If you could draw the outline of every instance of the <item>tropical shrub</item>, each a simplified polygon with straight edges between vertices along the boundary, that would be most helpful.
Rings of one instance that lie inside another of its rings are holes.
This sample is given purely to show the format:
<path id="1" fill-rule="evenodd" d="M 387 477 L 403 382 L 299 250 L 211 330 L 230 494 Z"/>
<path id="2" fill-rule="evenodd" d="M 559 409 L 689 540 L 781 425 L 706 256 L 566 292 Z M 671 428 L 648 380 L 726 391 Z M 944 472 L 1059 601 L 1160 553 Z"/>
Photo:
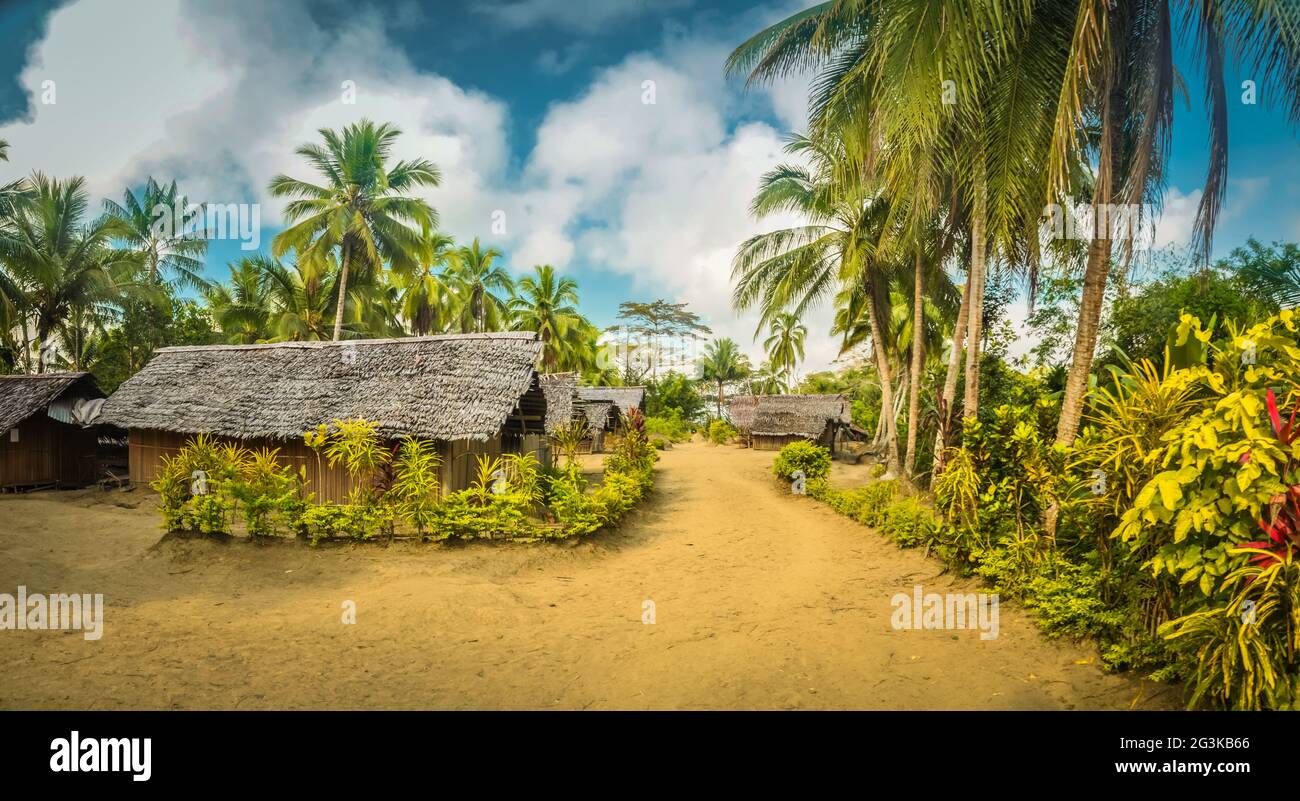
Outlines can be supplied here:
<path id="1" fill-rule="evenodd" d="M 564 457 L 566 466 L 571 466 L 575 464 L 582 444 L 590 437 L 590 427 L 586 419 L 576 418 L 558 427 L 552 435 L 552 439 L 560 453 Z"/>
<path id="2" fill-rule="evenodd" d="M 228 485 L 230 495 L 242 513 L 250 536 L 274 536 L 286 526 L 292 528 L 294 519 L 301 513 L 302 497 L 301 488 L 306 478 L 301 472 L 297 474 L 279 461 L 279 449 L 261 449 L 249 452 L 248 458 L 241 461 L 241 469 Z"/>
<path id="3" fill-rule="evenodd" d="M 665 437 L 670 441 L 676 443 L 689 441 L 694 433 L 694 427 L 682 417 L 680 410 L 674 407 L 667 409 L 662 416 L 651 416 L 646 418 L 646 434 L 657 434 Z"/>
<path id="4" fill-rule="evenodd" d="M 828 477 L 831 466 L 831 456 L 829 450 L 815 443 L 804 440 L 797 440 L 782 447 L 774 461 L 773 472 L 777 477 L 787 481 L 793 481 L 797 472 L 802 471 L 804 478 L 809 480 Z"/>
<path id="5" fill-rule="evenodd" d="M 708 440 L 715 445 L 722 445 L 732 441 L 738 434 L 737 430 L 727 421 L 720 419 L 715 419 L 709 423 L 707 434 Z"/>
<path id="6" fill-rule="evenodd" d="M 886 507 L 883 520 L 879 525 L 880 532 L 891 538 L 900 546 L 909 548 L 927 544 L 933 540 L 938 528 L 938 522 L 932 510 L 917 497 L 913 496 L 901 500 Z"/>
<path id="7" fill-rule="evenodd" d="M 230 534 L 232 525 L 235 501 L 230 492 L 231 484 L 247 470 L 251 457 L 247 450 L 231 443 L 221 443 L 208 435 L 200 435 L 187 442 L 175 456 L 162 458 L 159 475 L 150 485 L 160 493 L 164 530 L 198 532 L 208 534 Z"/>
<path id="8" fill-rule="evenodd" d="M 441 459 L 434 444 L 428 441 L 409 437 L 402 440 L 393 463 L 394 468 L 392 485 L 388 488 L 388 498 L 397 517 L 412 527 L 422 541 L 426 538 L 426 533 L 436 522 L 441 489 L 438 475 Z"/>

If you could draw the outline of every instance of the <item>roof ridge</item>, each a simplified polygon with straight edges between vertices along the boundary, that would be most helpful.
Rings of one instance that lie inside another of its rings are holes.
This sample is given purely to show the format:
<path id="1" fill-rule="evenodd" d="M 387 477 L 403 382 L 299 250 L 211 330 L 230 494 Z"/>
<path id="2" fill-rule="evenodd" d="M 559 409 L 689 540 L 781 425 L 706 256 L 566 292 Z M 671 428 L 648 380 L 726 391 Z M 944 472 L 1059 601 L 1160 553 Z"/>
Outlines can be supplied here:
<path id="1" fill-rule="evenodd" d="M 83 371 L 78 372 L 72 371 L 35 374 L 6 374 L 0 375 L 0 379 L 65 379 L 86 377 L 90 373 Z"/>
<path id="2" fill-rule="evenodd" d="M 540 340 L 536 332 L 524 331 L 512 332 L 489 332 L 462 334 L 446 334 L 412 337 L 326 341 L 318 340 L 236 345 L 170 346 L 157 349 L 155 353 L 197 352 L 214 351 L 244 351 L 282 349 L 325 349 L 334 347 L 365 346 L 392 344 L 418 344 L 428 342 L 470 340 L 490 340 L 494 339 L 536 342 Z"/>

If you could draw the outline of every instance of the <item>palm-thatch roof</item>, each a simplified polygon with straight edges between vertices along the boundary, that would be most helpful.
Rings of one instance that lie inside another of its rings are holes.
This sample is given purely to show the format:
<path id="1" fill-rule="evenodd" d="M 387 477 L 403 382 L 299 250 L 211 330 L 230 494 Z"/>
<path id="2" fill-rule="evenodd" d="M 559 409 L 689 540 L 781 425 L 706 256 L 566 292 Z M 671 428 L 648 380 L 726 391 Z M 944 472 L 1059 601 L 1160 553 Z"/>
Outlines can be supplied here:
<path id="1" fill-rule="evenodd" d="M 851 404 L 845 395 L 830 395 L 785 395 L 757 396 L 749 429 L 753 434 L 765 436 L 802 436 L 815 439 L 821 436 L 828 424 L 847 424 L 851 422 Z"/>
<path id="2" fill-rule="evenodd" d="M 577 410 L 585 416 L 592 433 L 600 432 L 609 428 L 616 414 L 616 410 L 613 401 L 608 399 L 584 400 L 575 401 Z"/>
<path id="3" fill-rule="evenodd" d="M 459 335 L 334 342 L 300 342 L 239 346 L 176 347 L 160 349 L 142 371 L 124 383 L 105 405 L 103 419 L 125 428 L 159 430 L 180 433 L 207 433 L 236 438 L 296 438 L 309 429 L 335 419 L 367 419 L 377 423 L 382 434 L 391 437 L 406 435 L 439 440 L 485 440 L 496 436 L 527 394 L 539 420 L 544 399 L 533 368 L 542 346 L 535 333 L 526 332 Z"/>
<path id="4" fill-rule="evenodd" d="M 10 375 L 0 376 L 0 433 L 8 430 L 35 414 L 45 412 L 49 406 L 64 398 L 102 398 L 103 394 L 99 389 L 93 377 L 88 372 L 63 372 L 33 375 Z"/>
<path id="5" fill-rule="evenodd" d="M 570 422 L 574 415 L 574 402 L 576 382 L 576 372 L 543 374 L 538 377 L 546 399 L 547 407 L 545 423 L 546 434 L 553 434 L 556 430 Z"/>
<path id="6" fill-rule="evenodd" d="M 645 386 L 623 386 L 621 387 L 577 387 L 578 396 L 580 400 L 589 401 L 611 401 L 619 411 L 625 411 L 630 408 L 643 409 L 645 394 Z"/>
<path id="7" fill-rule="evenodd" d="M 728 398 L 728 412 L 731 422 L 736 428 L 747 431 L 752 428 L 758 405 L 759 396 L 751 395 L 739 395 Z"/>

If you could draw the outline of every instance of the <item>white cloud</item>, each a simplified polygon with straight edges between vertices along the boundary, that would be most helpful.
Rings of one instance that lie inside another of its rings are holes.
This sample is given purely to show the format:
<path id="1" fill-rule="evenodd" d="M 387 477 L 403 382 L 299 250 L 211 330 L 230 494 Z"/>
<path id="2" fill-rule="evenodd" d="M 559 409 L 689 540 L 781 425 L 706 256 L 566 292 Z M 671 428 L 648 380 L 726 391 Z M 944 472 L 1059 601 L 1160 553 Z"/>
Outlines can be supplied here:
<path id="1" fill-rule="evenodd" d="M 738 244 L 751 234 L 793 222 L 777 218 L 757 223 L 746 212 L 760 175 L 782 159 L 783 130 L 749 119 L 755 103 L 766 104 L 783 126 L 800 125 L 803 90 L 792 80 L 741 98 L 739 82 L 722 81 L 722 64 L 736 38 L 733 31 L 712 38 L 671 30 L 655 54 L 637 53 L 599 72 L 584 92 L 548 108 L 520 175 L 509 174 L 508 105 L 416 68 L 387 36 L 384 18 L 363 11 L 338 31 L 321 29 L 298 3 L 237 3 L 214 7 L 168 0 L 147 7 L 101 0 L 84 0 L 53 13 L 47 36 L 35 48 L 21 82 L 34 94 L 47 76 L 58 81 L 58 105 L 33 107 L 33 118 L 0 126 L 0 137 L 12 142 L 10 169 L 34 164 L 57 175 L 84 174 L 96 196 L 113 195 L 151 175 L 176 179 L 194 201 L 263 203 L 263 221 L 278 221 L 283 204 L 266 197 L 267 182 L 278 172 L 309 178 L 311 170 L 292 150 L 317 138 L 316 128 L 344 126 L 364 116 L 393 123 L 403 130 L 395 156 L 430 158 L 444 171 L 443 186 L 428 193 L 449 232 L 464 242 L 476 236 L 509 251 L 516 273 L 542 262 L 575 272 L 574 259 L 630 276 L 639 295 L 689 302 L 721 336 L 733 336 L 757 361 L 762 355 L 752 341 L 755 314 L 735 315 L 730 306 L 730 260 Z M 829 309 L 809 319 L 808 370 L 826 365 L 838 350 L 829 337 Z M 508 6 L 520 26 L 547 4 L 531 0 Z M 342 82 L 355 82 L 356 104 L 342 103 Z M 504 212 L 505 234 L 492 232 L 493 213 Z M 599 5 L 588 15 L 632 13 Z M 653 81 L 654 102 L 645 104 L 647 81 Z M 730 22 L 751 33 L 752 20 Z M 609 318 L 612 310 L 587 310 Z"/>
<path id="2" fill-rule="evenodd" d="M 1171 246 L 1181 247 L 1190 244 L 1202 191 L 1197 189 L 1185 194 L 1176 187 L 1170 186 L 1165 193 L 1162 211 L 1155 225 L 1152 244 L 1156 249 Z"/>

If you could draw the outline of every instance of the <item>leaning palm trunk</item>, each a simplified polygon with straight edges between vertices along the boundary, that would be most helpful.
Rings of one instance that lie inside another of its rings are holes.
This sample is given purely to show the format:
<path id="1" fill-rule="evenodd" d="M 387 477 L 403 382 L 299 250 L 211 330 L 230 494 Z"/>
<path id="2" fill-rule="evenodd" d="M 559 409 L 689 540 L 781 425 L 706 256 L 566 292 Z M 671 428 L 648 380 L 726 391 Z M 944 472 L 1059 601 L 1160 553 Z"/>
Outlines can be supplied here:
<path id="1" fill-rule="evenodd" d="M 1073 442 L 1080 424 L 1093 356 L 1096 345 L 1107 277 L 1110 265 L 1111 241 L 1094 237 L 1090 244 L 1081 299 L 1079 322 L 1061 409 L 1056 438 L 1057 444 L 1068 445 Z"/>
<path id="2" fill-rule="evenodd" d="M 345 242 L 342 247 L 339 287 L 336 312 L 333 333 L 333 341 L 340 341 L 344 314 L 349 273 L 350 251 L 350 243 Z"/>
<path id="3" fill-rule="evenodd" d="M 970 304 L 971 282 L 968 277 L 963 293 L 952 337 L 952 348 L 942 393 L 935 401 L 941 415 L 935 441 L 933 476 L 937 476 L 943 469 L 946 444 L 945 434 L 953 418 L 953 402 L 955 398 L 958 375 L 962 360 L 963 346 Z"/>
<path id="4" fill-rule="evenodd" d="M 982 329 L 982 317 L 986 264 L 985 225 L 986 208 L 985 187 L 982 175 L 977 183 L 971 234 L 972 258 L 969 282 L 971 286 L 968 313 L 965 376 L 964 418 L 974 418 L 978 412 L 980 358 Z"/>
<path id="5" fill-rule="evenodd" d="M 909 379 L 908 408 L 908 429 L 904 472 L 909 477 L 914 475 L 917 455 L 916 450 L 919 425 L 921 375 L 923 360 L 923 295 L 924 285 L 922 252 L 918 247 L 915 261 L 911 372 Z"/>
<path id="6" fill-rule="evenodd" d="M 873 348 L 881 381 L 881 416 L 887 418 L 884 429 L 887 471 L 894 474 L 899 473 L 900 463 L 896 429 L 892 371 L 886 348 L 886 342 L 879 319 L 879 311 L 876 306 L 874 296 L 868 291 L 868 312 L 873 340 Z"/>

